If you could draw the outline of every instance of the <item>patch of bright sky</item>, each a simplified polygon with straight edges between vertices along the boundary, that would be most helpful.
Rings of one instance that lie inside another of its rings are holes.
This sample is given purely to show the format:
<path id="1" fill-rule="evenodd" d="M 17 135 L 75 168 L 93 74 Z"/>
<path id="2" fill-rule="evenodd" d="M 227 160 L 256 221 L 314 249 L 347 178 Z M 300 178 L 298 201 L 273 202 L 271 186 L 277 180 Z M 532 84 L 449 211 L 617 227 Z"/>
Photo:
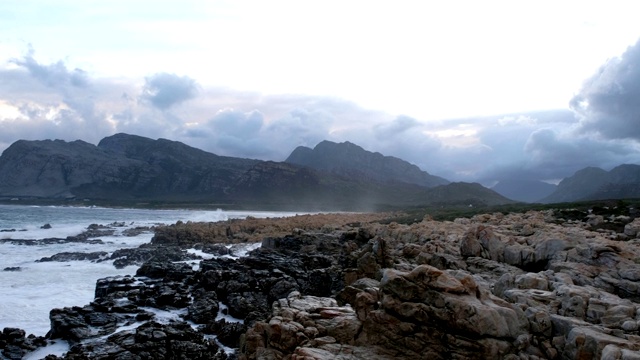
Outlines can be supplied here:
<path id="1" fill-rule="evenodd" d="M 0 100 L 0 121 L 22 117 L 22 114 L 18 108 L 7 103 L 7 102 Z"/>
<path id="2" fill-rule="evenodd" d="M 25 53 L 31 43 L 40 62 L 49 63 L 63 59 L 70 68 L 81 68 L 96 76 L 142 78 L 160 71 L 193 77 L 201 86 L 225 87 L 268 94 L 300 94 L 338 97 L 353 101 L 366 108 L 428 120 L 568 107 L 568 102 L 584 80 L 609 58 L 620 54 L 640 36 L 639 3 L 632 1 L 481 1 L 422 2 L 416 1 L 213 1 L 71 1 L 4 0 L 0 5 L 0 47 L 10 57 Z"/>

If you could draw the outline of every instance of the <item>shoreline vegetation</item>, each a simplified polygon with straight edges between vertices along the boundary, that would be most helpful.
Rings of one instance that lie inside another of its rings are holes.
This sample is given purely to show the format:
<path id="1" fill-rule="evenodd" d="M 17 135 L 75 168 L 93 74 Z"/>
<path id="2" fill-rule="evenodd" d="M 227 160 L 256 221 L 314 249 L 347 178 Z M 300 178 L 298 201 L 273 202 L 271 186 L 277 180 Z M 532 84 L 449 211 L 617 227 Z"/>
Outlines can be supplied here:
<path id="1" fill-rule="evenodd" d="M 222 210 L 231 211 L 235 210 L 248 211 L 273 211 L 311 213 L 394 213 L 393 221 L 408 224 L 417 221 L 428 215 L 437 220 L 452 220 L 458 217 L 470 217 L 477 214 L 499 212 L 506 213 L 515 212 L 538 211 L 556 209 L 578 209 L 582 210 L 607 208 L 612 209 L 634 208 L 640 210 L 640 198 L 622 199 L 594 200 L 545 204 L 541 203 L 517 203 L 498 205 L 476 205 L 470 206 L 469 204 L 420 206 L 400 206 L 378 205 L 367 211 L 362 209 L 350 211 L 339 210 L 335 207 L 329 206 L 296 205 L 275 203 L 246 205 L 234 203 L 228 203 L 164 201 L 124 201 L 63 199 L 41 198 L 0 198 L 0 205 L 57 206 L 64 206 L 118 208 L 130 208 L 168 210 L 187 209 L 192 210 Z"/>

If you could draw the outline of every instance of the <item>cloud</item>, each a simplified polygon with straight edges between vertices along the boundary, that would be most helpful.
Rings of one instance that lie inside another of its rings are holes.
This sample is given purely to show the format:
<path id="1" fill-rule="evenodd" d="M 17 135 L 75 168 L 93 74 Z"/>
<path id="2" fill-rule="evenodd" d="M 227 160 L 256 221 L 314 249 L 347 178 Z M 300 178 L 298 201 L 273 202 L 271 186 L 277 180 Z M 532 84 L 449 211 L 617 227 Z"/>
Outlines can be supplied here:
<path id="1" fill-rule="evenodd" d="M 421 127 L 421 123 L 417 120 L 408 116 L 404 115 L 400 115 L 389 123 L 380 124 L 374 128 L 374 132 L 377 138 L 384 138 L 391 134 L 399 134 L 409 130 L 416 129 Z"/>
<path id="2" fill-rule="evenodd" d="M 455 162 L 450 168 L 459 168 L 459 174 L 450 176 L 455 178 L 467 171 L 472 173 L 465 178 L 489 185 L 501 180 L 513 179 L 538 180 L 557 180 L 571 175 L 576 171 L 587 166 L 597 166 L 608 169 L 623 163 L 640 163 L 640 145 L 632 140 L 608 139 L 598 135 L 585 133 L 580 130 L 581 122 L 570 110 L 555 110 L 476 119 L 478 146 L 484 146 L 486 151 L 467 151 L 473 148 L 464 148 L 456 154 L 450 151 L 440 158 Z M 446 128 L 452 125 L 442 124 Z"/>
<path id="3" fill-rule="evenodd" d="M 44 84 L 51 87 L 64 87 L 68 85 L 76 87 L 86 87 L 88 84 L 88 80 L 87 73 L 81 69 L 77 68 L 71 71 L 67 69 L 66 65 L 61 61 L 48 65 L 44 65 L 37 62 L 34 57 L 35 52 L 33 48 L 29 47 L 27 54 L 22 59 L 13 59 L 11 62 L 28 70 L 32 76 Z"/>
<path id="4" fill-rule="evenodd" d="M 113 88 L 111 84 L 98 82 L 97 87 L 87 73 L 81 69 L 69 70 L 61 60 L 51 64 L 40 64 L 34 57 L 34 51 L 31 47 L 22 58 L 10 60 L 13 67 L 0 70 L 0 76 L 4 81 L 0 83 L 0 99 L 10 110 L 11 116 L 0 113 L 0 142 L 5 144 L 20 139 L 37 139 L 56 138 L 73 140 L 78 139 L 89 141 L 98 141 L 100 135 L 113 130 L 113 126 L 108 120 L 102 105 L 95 102 L 104 102 Z"/>
<path id="5" fill-rule="evenodd" d="M 266 95 L 223 88 L 202 88 L 192 79 L 171 74 L 161 73 L 142 79 L 114 79 L 97 77 L 80 69 L 69 69 L 62 60 L 49 64 L 37 62 L 31 49 L 22 59 L 14 59 L 9 68 L 0 69 L 0 151 L 18 139 L 40 139 L 57 138 L 65 140 L 81 139 L 93 143 L 118 131 L 154 138 L 166 138 L 221 155 L 282 161 L 298 146 L 313 147 L 323 140 L 339 142 L 350 141 L 368 150 L 404 159 L 433 174 L 455 181 L 476 181 L 488 185 L 502 179 L 546 180 L 563 178 L 586 166 L 599 166 L 607 169 L 622 163 L 640 163 L 640 144 L 636 139 L 610 136 L 594 125 L 605 126 L 593 114 L 594 104 L 601 104 L 592 100 L 577 117 L 568 109 L 425 122 L 420 119 L 406 115 L 395 116 L 384 112 L 365 109 L 355 103 L 341 99 L 319 96 L 291 95 Z"/>
<path id="6" fill-rule="evenodd" d="M 270 144 L 262 141 L 263 137 L 260 132 L 263 130 L 264 118 L 263 114 L 256 110 L 245 112 L 227 108 L 219 111 L 209 120 L 202 125 L 198 126 L 191 126 L 186 129 L 185 134 L 193 142 L 200 143 L 204 147 L 217 154 L 221 155 L 245 157 L 263 157 L 270 153 L 269 148 Z"/>
<path id="7" fill-rule="evenodd" d="M 259 111 L 255 110 L 245 113 L 231 109 L 225 109 L 218 112 L 210 121 L 210 127 L 218 133 L 222 133 L 241 139 L 248 139 L 256 136 L 263 126 L 264 121 L 263 116 Z"/>
<path id="8" fill-rule="evenodd" d="M 198 92 L 198 86 L 196 81 L 186 76 L 181 77 L 175 74 L 163 73 L 158 73 L 145 79 L 145 84 L 142 97 L 144 100 L 148 100 L 151 104 L 159 109 L 164 110 L 191 99 L 195 98 Z"/>
<path id="9" fill-rule="evenodd" d="M 582 116 L 582 130 L 586 132 L 594 132 L 610 139 L 631 139 L 640 140 L 640 39 L 635 45 L 631 46 L 619 57 L 613 58 L 608 61 L 589 79 L 583 85 L 578 94 L 571 99 L 571 107 Z"/>
<path id="10" fill-rule="evenodd" d="M 261 111 L 254 109 L 247 111 L 243 111 L 232 109 L 222 109 L 206 122 L 188 128 L 185 133 L 190 142 L 201 144 L 205 148 L 219 155 L 238 156 L 281 161 L 285 159 L 295 147 L 300 145 L 313 147 L 322 140 L 331 138 L 330 127 L 335 121 L 330 111 L 316 109 L 313 104 L 307 103 L 305 107 L 295 107 L 300 103 L 271 98 L 272 104 L 264 104 L 263 108 L 268 111 L 274 106 L 279 109 L 286 106 L 289 110 L 284 113 L 278 112 L 267 121 Z"/>

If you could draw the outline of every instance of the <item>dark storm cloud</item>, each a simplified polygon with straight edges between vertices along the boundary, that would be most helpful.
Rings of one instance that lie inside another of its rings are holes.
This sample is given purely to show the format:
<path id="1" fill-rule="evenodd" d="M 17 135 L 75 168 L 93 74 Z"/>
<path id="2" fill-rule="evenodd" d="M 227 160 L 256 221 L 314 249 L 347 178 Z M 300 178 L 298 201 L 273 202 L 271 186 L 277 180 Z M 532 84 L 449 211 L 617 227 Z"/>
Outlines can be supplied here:
<path id="1" fill-rule="evenodd" d="M 580 169 L 590 166 L 596 166 L 607 169 L 611 168 L 622 163 L 637 163 L 640 159 L 637 145 L 632 141 L 614 141 L 588 136 L 575 137 L 571 136 L 560 136 L 551 129 L 539 129 L 532 133 L 525 145 L 525 151 L 530 157 L 530 165 L 539 174 L 548 178 L 556 178 L 565 177 Z"/>
<path id="2" fill-rule="evenodd" d="M 77 87 L 85 87 L 88 83 L 88 78 L 86 72 L 80 69 L 75 69 L 70 71 L 62 61 L 51 64 L 45 65 L 38 63 L 34 58 L 35 51 L 31 47 L 28 52 L 23 58 L 11 60 L 13 63 L 26 69 L 27 69 L 32 76 L 48 86 L 55 87 L 62 87 L 67 85 L 71 85 Z"/>
<path id="3" fill-rule="evenodd" d="M 274 121 L 265 129 L 265 133 L 268 137 L 277 141 L 277 143 L 294 148 L 301 145 L 306 146 L 314 146 L 321 141 L 333 138 L 330 133 L 332 124 L 339 125 L 340 120 L 335 117 L 330 108 L 320 108 L 313 106 L 307 107 L 295 107 L 285 114 Z"/>
<path id="4" fill-rule="evenodd" d="M 445 156 L 462 169 L 472 170 L 474 160 L 479 164 L 474 175 L 468 178 L 489 185 L 501 180 L 556 180 L 572 175 L 575 171 L 588 166 L 596 166 L 608 169 L 623 163 L 640 163 L 640 146 L 632 140 L 609 139 L 575 130 L 580 126 L 580 121 L 571 110 L 554 110 L 553 111 L 533 112 L 495 117 L 484 117 L 475 121 L 467 119 L 466 123 L 474 123 L 481 126 L 477 135 L 479 142 L 490 150 L 483 153 L 474 153 Z"/>
<path id="5" fill-rule="evenodd" d="M 163 73 L 158 73 L 145 79 L 145 83 L 142 98 L 149 101 L 152 105 L 162 110 L 166 109 L 183 102 L 195 98 L 198 92 L 198 86 L 196 81 L 186 76 L 181 77 L 175 74 Z"/>
<path id="6" fill-rule="evenodd" d="M 383 138 L 390 135 L 400 134 L 408 130 L 420 128 L 421 127 L 421 123 L 415 119 L 405 115 L 401 115 L 396 118 L 391 122 L 386 124 L 381 124 L 375 127 L 374 131 L 377 137 Z"/>
<path id="7" fill-rule="evenodd" d="M 225 109 L 220 111 L 203 126 L 188 129 L 184 135 L 194 138 L 195 142 L 200 142 L 204 141 L 210 143 L 207 147 L 213 152 L 220 155 L 247 157 L 263 157 L 271 152 L 269 148 L 272 144 L 265 142 L 261 134 L 264 122 L 264 116 L 260 112 L 256 110 L 245 112 L 229 109 Z"/>
<path id="8" fill-rule="evenodd" d="M 210 127 L 217 133 L 222 133 L 241 139 L 246 139 L 254 137 L 262 128 L 264 121 L 264 117 L 260 112 L 255 110 L 248 113 L 228 109 L 218 112 L 210 121 Z"/>
<path id="9" fill-rule="evenodd" d="M 640 140 L 640 40 L 634 45 L 629 47 L 623 55 L 618 58 L 611 59 L 599 69 L 600 70 L 584 83 L 581 90 L 571 101 L 571 107 L 583 117 L 582 130 L 589 132 L 596 132 L 607 138 L 616 139 L 631 139 Z"/>
<path id="10" fill-rule="evenodd" d="M 184 134 L 190 142 L 199 144 L 210 151 L 220 155 L 239 156 L 280 161 L 285 159 L 295 147 L 300 145 L 313 147 L 322 140 L 331 138 L 329 134 L 329 127 L 334 119 L 325 111 L 319 111 L 312 108 L 294 108 L 280 116 L 272 119 L 267 123 L 262 112 L 255 110 L 244 112 L 237 110 L 225 109 L 220 111 L 206 123 L 186 130 Z M 270 104 L 263 104 L 267 109 Z M 277 107 L 283 107 L 282 102 Z M 295 106 L 294 103 L 287 106 Z"/>

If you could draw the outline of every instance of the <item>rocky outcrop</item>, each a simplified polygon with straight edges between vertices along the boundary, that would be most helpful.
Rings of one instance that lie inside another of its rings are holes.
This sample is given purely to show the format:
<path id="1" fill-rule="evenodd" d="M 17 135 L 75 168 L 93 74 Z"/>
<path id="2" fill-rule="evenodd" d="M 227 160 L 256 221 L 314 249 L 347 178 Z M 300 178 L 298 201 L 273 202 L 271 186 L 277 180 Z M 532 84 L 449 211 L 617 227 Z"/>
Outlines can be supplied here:
<path id="1" fill-rule="evenodd" d="M 4 359 L 14 359 L 18 360 L 23 358 L 26 354 L 39 348 L 47 345 L 47 340 L 43 337 L 37 337 L 33 335 L 26 336 L 24 330 L 13 328 L 4 328 L 0 335 L 0 357 Z"/>
<path id="2" fill-rule="evenodd" d="M 254 242 L 260 242 L 265 238 L 275 238 L 302 232 L 313 231 L 327 233 L 350 229 L 361 224 L 386 220 L 393 217 L 394 213 L 326 213 L 328 214 L 300 215 L 278 218 L 259 218 L 249 217 L 245 219 L 231 219 L 214 223 L 208 222 L 179 222 L 175 224 L 166 226 L 160 226 L 155 229 L 155 235 L 151 242 L 156 245 L 194 246 L 198 244 L 228 244 Z"/>
<path id="3" fill-rule="evenodd" d="M 412 225 L 384 224 L 374 221 L 346 222 L 338 226 L 294 228 L 260 227 L 261 246 L 243 258 L 213 257 L 195 264 L 156 258 L 145 262 L 134 277 L 116 277 L 98 280 L 95 300 L 87 306 L 51 310 L 51 339 L 60 338 L 74 344 L 65 359 L 144 357 L 157 352 L 157 358 L 222 358 L 233 355 L 241 359 L 584 359 L 636 359 L 640 347 L 640 238 L 602 226 L 611 222 L 626 223 L 614 229 L 632 229 L 636 223 L 631 212 L 627 215 L 597 213 L 603 219 L 590 223 L 589 212 L 574 211 L 570 220 L 566 212 L 549 210 L 514 214 L 487 214 L 441 222 L 426 218 Z M 216 251 L 215 242 L 224 243 L 230 234 L 217 231 L 230 224 L 211 224 L 211 236 L 197 237 L 201 249 Z M 196 245 L 178 232 L 162 239 L 162 246 L 191 247 Z M 246 230 L 259 224 L 248 220 Z M 296 221 L 311 223 L 307 217 Z"/>
<path id="4" fill-rule="evenodd" d="M 295 293 L 274 305 L 272 318 L 258 323 L 247 332 L 243 356 L 251 360 L 289 355 L 293 359 L 370 358 L 423 359 L 547 358 L 594 358 L 633 359 L 640 347 L 638 328 L 640 321 L 640 307 L 637 288 L 633 282 L 640 258 L 639 242 L 612 232 L 592 231 L 586 222 L 557 223 L 553 212 L 532 212 L 525 214 L 494 214 L 442 223 L 427 220 L 413 225 L 372 226 L 344 236 L 353 239 L 352 246 L 370 239 L 349 254 L 357 259 L 345 262 L 345 287 L 336 297 L 343 305 L 326 299 L 306 298 Z M 357 329 L 338 339 L 330 334 L 321 321 L 323 311 L 347 323 L 342 327 Z M 302 305 L 291 306 L 292 300 L 322 305 L 311 311 L 301 312 Z"/>

